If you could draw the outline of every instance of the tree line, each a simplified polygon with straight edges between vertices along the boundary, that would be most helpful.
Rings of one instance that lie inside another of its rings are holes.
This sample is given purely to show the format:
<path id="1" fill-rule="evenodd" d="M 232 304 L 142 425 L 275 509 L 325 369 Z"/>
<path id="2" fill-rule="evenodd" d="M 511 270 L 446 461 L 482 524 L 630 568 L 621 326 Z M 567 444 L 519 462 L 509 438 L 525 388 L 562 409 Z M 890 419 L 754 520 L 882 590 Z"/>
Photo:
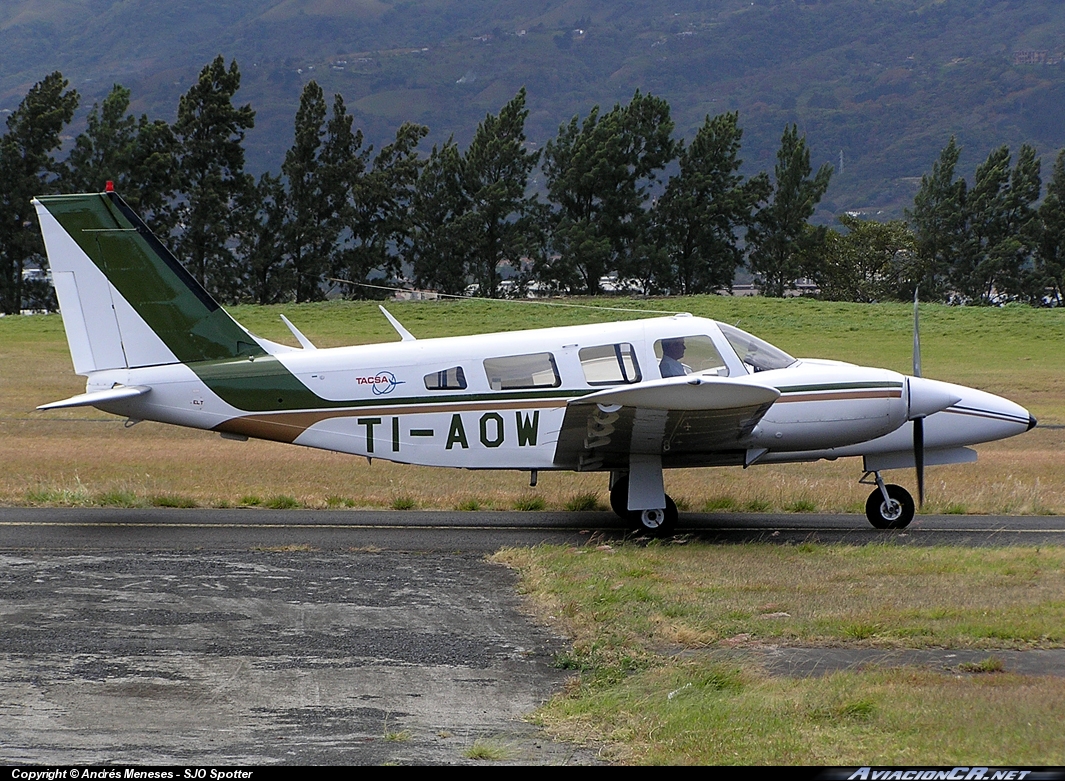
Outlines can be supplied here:
<path id="1" fill-rule="evenodd" d="M 294 119 L 294 140 L 279 169 L 256 178 L 245 172 L 243 141 L 256 116 L 250 105 L 234 105 L 240 69 L 218 56 L 180 100 L 175 123 L 130 114 L 130 91 L 119 85 L 89 111 L 86 127 L 63 157 L 62 133 L 78 107 L 79 95 L 57 71 L 34 86 L 8 120 L 0 147 L 0 307 L 6 313 L 49 306 L 50 289 L 22 271 L 44 263 L 43 248 L 30 200 L 40 193 L 100 191 L 108 180 L 213 295 L 223 302 L 311 302 L 337 287 L 353 298 L 380 295 L 377 286 L 403 285 L 495 297 L 535 286 L 542 293 L 601 295 L 604 283 L 659 295 L 730 291 L 738 269 L 747 267 L 764 295 L 783 296 L 802 278 L 811 280 L 825 298 L 861 301 L 907 298 L 969 302 L 1061 303 L 1065 265 L 1065 157 L 1060 155 L 1042 204 L 1039 162 L 1031 146 L 1023 146 L 1013 167 L 1008 147 L 995 150 L 977 170 L 973 186 L 955 176 L 959 150 L 953 138 L 922 183 L 907 220 L 881 223 L 843 214 L 839 230 L 809 222 L 833 175 L 828 164 L 813 172 L 808 145 L 793 124 L 784 129 L 773 173 L 740 174 L 742 132 L 736 112 L 707 118 L 691 141 L 676 140 L 668 102 L 639 90 L 627 104 L 573 118 L 538 151 L 525 138 L 526 94 L 523 88 L 496 115 L 487 114 L 464 151 L 451 139 L 424 153 L 418 148 L 429 128 L 407 122 L 381 150 L 367 145 L 339 93 L 329 103 L 317 82 L 306 84 Z"/>

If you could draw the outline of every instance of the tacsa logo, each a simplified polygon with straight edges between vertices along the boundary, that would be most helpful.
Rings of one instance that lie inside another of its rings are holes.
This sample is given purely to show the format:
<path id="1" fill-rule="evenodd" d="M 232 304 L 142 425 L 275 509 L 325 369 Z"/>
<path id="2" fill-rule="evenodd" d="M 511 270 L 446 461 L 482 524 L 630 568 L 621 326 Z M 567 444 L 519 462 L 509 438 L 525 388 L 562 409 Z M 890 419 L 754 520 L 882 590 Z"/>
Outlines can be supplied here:
<path id="1" fill-rule="evenodd" d="M 376 375 L 367 377 L 356 377 L 357 385 L 370 384 L 373 395 L 385 395 L 393 391 L 396 386 L 405 383 L 396 379 L 394 373 L 387 371 L 380 371 Z"/>

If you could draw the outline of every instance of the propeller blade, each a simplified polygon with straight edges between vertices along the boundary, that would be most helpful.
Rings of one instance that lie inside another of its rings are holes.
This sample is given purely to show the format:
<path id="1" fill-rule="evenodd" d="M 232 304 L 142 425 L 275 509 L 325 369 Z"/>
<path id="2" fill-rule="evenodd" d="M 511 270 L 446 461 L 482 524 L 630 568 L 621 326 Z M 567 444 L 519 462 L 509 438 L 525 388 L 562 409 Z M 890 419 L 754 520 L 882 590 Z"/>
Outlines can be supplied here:
<path id="1" fill-rule="evenodd" d="M 921 362 L 921 357 L 919 327 L 918 294 L 918 289 L 915 288 L 914 301 L 914 321 L 913 344 L 913 376 L 918 377 L 922 377 Z"/>
<path id="2" fill-rule="evenodd" d="M 913 430 L 915 463 L 919 505 L 923 507 L 924 491 L 924 434 L 923 425 L 924 419 L 919 417 L 913 420 Z"/>

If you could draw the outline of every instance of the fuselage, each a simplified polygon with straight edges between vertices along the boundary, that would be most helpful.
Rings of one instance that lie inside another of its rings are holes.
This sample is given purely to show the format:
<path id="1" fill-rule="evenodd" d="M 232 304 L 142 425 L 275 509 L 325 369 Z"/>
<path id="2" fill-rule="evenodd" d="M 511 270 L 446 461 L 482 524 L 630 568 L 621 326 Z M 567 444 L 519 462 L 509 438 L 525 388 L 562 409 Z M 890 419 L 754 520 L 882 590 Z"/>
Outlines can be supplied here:
<path id="1" fill-rule="evenodd" d="M 716 427 L 694 413 L 674 410 L 632 421 L 624 451 L 658 453 L 664 467 L 801 461 L 862 455 L 903 467 L 913 447 L 909 421 L 919 412 L 926 419 L 924 437 L 931 463 L 962 459 L 959 448 L 1020 433 L 1035 424 L 1026 410 L 1008 400 L 970 388 L 910 378 L 893 371 L 822 360 L 796 360 L 739 330 L 702 318 L 676 316 L 633 321 L 315 350 L 275 347 L 270 355 L 93 372 L 87 385 L 89 393 L 121 385 L 151 387 L 145 395 L 97 406 L 119 415 L 217 431 L 228 437 L 257 437 L 399 462 L 452 467 L 526 470 L 619 468 L 611 459 L 612 422 L 591 430 L 613 412 L 599 404 L 575 418 L 574 403 L 610 388 L 656 387 L 682 372 L 691 383 L 740 383 L 774 389 L 780 396 L 746 425 Z"/>

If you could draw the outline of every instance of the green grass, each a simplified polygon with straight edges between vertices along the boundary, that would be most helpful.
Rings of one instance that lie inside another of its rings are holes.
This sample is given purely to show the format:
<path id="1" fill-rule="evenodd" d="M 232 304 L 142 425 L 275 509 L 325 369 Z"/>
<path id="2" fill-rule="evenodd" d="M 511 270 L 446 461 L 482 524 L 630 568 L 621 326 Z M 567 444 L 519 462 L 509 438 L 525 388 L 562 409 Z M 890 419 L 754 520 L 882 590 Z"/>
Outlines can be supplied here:
<path id="1" fill-rule="evenodd" d="M 823 678 L 794 679 L 770 677 L 751 667 L 709 660 L 672 658 L 612 682 L 584 675 L 570 691 L 537 712 L 534 719 L 556 737 L 600 746 L 601 755 L 615 761 L 640 764 L 755 765 L 973 764 L 977 755 L 984 764 L 1060 764 L 1065 756 L 1060 730 L 1065 684 L 1060 678 L 1032 679 L 1009 675 L 965 677 L 910 668 L 837 673 Z"/>
<path id="2" fill-rule="evenodd" d="M 296 509 L 301 506 L 298 500 L 291 496 L 285 495 L 276 495 L 265 500 L 261 505 L 270 509 Z"/>
<path id="3" fill-rule="evenodd" d="M 975 673 L 994 673 L 1003 672 L 1005 668 L 1002 660 L 996 656 L 992 655 L 978 662 L 969 662 L 958 665 L 958 669 L 964 672 Z"/>
<path id="4" fill-rule="evenodd" d="M 735 499 L 729 496 L 718 496 L 706 500 L 703 505 L 703 512 L 734 511 L 738 508 L 738 504 Z"/>
<path id="5" fill-rule="evenodd" d="M 606 508 L 599 501 L 598 494 L 591 492 L 584 492 L 576 495 L 567 500 L 564 505 L 564 509 L 571 512 L 588 511 L 598 511 Z"/>
<path id="6" fill-rule="evenodd" d="M 513 506 L 516 511 L 542 511 L 546 509 L 546 502 L 542 497 L 529 495 L 523 495 L 516 500 Z"/>
<path id="7" fill-rule="evenodd" d="M 469 759 L 488 761 L 503 761 L 508 760 L 511 756 L 511 751 L 504 745 L 496 741 L 478 738 L 475 742 L 463 750 L 463 756 Z"/>
<path id="8" fill-rule="evenodd" d="M 190 497 L 172 494 L 163 494 L 150 497 L 148 501 L 152 506 L 170 508 L 181 508 L 185 509 L 199 507 L 198 502 L 194 499 Z"/>
<path id="9" fill-rule="evenodd" d="M 548 547 L 500 552 L 495 558 L 517 568 L 533 609 L 573 642 L 555 663 L 578 674 L 569 688 L 537 712 L 535 718 L 556 737 L 601 746 L 605 756 L 621 761 L 657 764 L 880 764 L 963 762 L 976 751 L 982 762 L 1056 764 L 1065 759 L 1057 725 L 1065 713 L 1065 681 L 1058 678 L 1033 679 L 1004 673 L 996 655 L 958 669 L 962 672 L 1001 674 L 970 676 L 906 668 L 839 673 L 825 678 L 799 680 L 769 676 L 749 657 L 736 657 L 737 650 L 775 645 L 905 648 L 1042 648 L 1065 647 L 1065 549 L 1059 547 L 982 549 L 832 546 L 810 543 L 794 546 L 688 544 L 684 546 L 616 544 L 609 549 Z M 963 718 L 966 730 L 951 727 Z"/>

